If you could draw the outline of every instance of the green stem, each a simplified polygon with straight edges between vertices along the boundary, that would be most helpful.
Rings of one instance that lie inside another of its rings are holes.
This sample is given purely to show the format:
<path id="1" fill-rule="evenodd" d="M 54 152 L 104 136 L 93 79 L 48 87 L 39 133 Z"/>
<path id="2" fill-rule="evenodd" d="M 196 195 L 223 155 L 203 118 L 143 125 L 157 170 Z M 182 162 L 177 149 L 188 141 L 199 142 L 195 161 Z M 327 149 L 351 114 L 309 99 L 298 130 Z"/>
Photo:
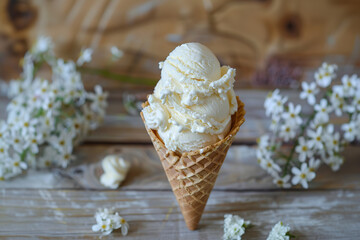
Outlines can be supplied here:
<path id="1" fill-rule="evenodd" d="M 300 133 L 292 148 L 290 152 L 290 154 L 287 159 L 284 170 L 283 177 L 288 173 L 288 169 L 293 156 L 295 152 L 295 149 L 299 143 L 298 139 L 304 135 L 305 131 L 305 130 L 308 126 L 309 125 L 311 120 L 313 120 L 316 114 L 316 111 L 314 110 L 307 120 L 305 124 L 301 127 Z M 331 93 L 331 91 L 330 89 L 326 91 L 321 99 L 325 98 L 329 101 L 327 98 Z"/>
<path id="2" fill-rule="evenodd" d="M 285 159 L 289 158 L 288 157 L 288 156 L 281 152 L 278 152 L 279 156 Z"/>
<path id="3" fill-rule="evenodd" d="M 305 131 L 305 130 L 310 123 L 310 121 L 314 119 L 316 113 L 314 110 L 313 112 L 309 117 L 306 122 L 301 128 L 300 133 L 292 148 L 290 152 L 290 154 L 287 158 L 287 159 L 284 170 L 283 177 L 286 176 L 286 175 L 288 172 L 289 165 L 295 152 L 295 149 L 299 143 L 299 141 L 298 139 L 304 135 Z"/>
<path id="4" fill-rule="evenodd" d="M 35 62 L 34 60 L 33 78 L 35 78 L 36 75 L 39 70 L 42 66 L 43 65 L 43 61 Z"/>
<path id="5" fill-rule="evenodd" d="M 297 237 L 289 232 L 288 233 L 287 231 L 286 236 L 289 236 L 290 240 L 291 238 L 295 238 Z"/>
<path id="6" fill-rule="evenodd" d="M 153 79 L 144 78 L 128 76 L 115 73 L 105 69 L 101 69 L 85 67 L 79 67 L 78 70 L 84 73 L 87 73 L 101 76 L 107 78 L 119 81 L 125 83 L 137 84 L 150 86 L 154 86 L 157 84 L 157 80 Z"/>
<path id="7" fill-rule="evenodd" d="M 25 149 L 20 155 L 20 157 L 21 161 L 25 161 L 27 154 L 29 150 L 29 148 Z"/>

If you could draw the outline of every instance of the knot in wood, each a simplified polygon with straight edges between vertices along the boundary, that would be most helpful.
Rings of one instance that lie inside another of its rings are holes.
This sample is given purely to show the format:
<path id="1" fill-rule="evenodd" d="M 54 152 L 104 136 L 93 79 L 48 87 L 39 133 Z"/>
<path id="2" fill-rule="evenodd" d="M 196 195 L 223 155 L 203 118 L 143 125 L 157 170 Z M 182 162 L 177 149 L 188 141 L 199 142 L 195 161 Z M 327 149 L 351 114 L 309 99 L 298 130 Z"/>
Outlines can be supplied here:
<path id="1" fill-rule="evenodd" d="M 31 5 L 31 1 L 17 0 L 10 0 L 8 1 L 7 10 L 8 16 L 10 20 L 10 21 L 16 30 L 23 30 L 28 28 L 33 25 L 37 17 L 37 11 L 35 7 Z"/>
<path id="2" fill-rule="evenodd" d="M 284 36 L 291 38 L 296 38 L 300 37 L 301 33 L 302 22 L 300 16 L 297 14 L 287 14 L 281 19 L 280 24 L 281 32 L 282 32 Z"/>

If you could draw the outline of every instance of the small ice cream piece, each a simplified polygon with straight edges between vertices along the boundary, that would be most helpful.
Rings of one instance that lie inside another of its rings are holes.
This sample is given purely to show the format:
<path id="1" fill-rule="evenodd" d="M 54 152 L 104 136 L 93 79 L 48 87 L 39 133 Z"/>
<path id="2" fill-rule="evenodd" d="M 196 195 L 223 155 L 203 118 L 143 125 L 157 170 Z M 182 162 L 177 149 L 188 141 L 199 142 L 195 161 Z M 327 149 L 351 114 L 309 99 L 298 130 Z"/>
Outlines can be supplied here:
<path id="1" fill-rule="evenodd" d="M 114 189 L 118 188 L 121 183 L 125 178 L 130 167 L 130 163 L 117 155 L 110 155 L 105 157 L 102 161 L 102 167 L 104 172 L 100 178 L 100 180 L 101 184 L 109 188 Z"/>
<path id="2" fill-rule="evenodd" d="M 147 127 L 151 129 L 157 130 L 158 134 L 164 143 L 167 149 L 174 151 L 185 152 L 199 149 L 212 144 L 224 138 L 230 130 L 231 124 L 231 115 L 235 113 L 237 109 L 237 103 L 233 88 L 235 70 L 227 66 L 221 66 L 217 58 L 208 48 L 201 44 L 197 43 L 188 43 L 179 46 L 169 54 L 165 61 L 159 64 L 162 69 L 161 74 L 161 78 L 156 86 L 153 94 L 149 96 L 148 101 L 149 105 L 143 109 L 143 114 Z"/>

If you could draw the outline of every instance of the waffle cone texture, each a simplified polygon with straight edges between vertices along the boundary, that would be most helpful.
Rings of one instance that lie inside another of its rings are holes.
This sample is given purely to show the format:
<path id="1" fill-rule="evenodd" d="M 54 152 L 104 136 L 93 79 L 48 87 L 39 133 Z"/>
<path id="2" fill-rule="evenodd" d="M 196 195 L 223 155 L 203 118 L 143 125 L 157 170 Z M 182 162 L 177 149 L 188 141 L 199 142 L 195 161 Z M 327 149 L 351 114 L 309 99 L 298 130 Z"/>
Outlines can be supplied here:
<path id="1" fill-rule="evenodd" d="M 161 139 L 158 135 L 156 130 L 148 129 L 141 111 L 141 116 L 149 135 L 156 150 L 179 205 L 187 226 L 191 230 L 195 230 L 197 227 L 202 215 L 208 199 L 215 183 L 220 169 L 223 163 L 229 148 L 233 141 L 237 132 L 245 120 L 244 116 L 245 114 L 244 105 L 237 96 L 238 110 L 232 116 L 232 123 L 231 128 L 227 136 L 223 139 L 213 144 L 197 150 L 181 153 L 168 150 Z M 143 107 L 148 106 L 148 102 L 144 102 Z"/>

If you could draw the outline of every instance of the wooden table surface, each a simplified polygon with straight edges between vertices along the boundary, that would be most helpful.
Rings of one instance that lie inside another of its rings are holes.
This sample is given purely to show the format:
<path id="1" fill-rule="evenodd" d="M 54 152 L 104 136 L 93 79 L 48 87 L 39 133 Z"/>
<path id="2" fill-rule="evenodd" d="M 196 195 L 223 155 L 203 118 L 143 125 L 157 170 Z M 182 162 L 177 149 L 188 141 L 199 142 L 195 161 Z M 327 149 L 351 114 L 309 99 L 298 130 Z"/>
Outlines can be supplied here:
<path id="1" fill-rule="evenodd" d="M 68 168 L 37 171 L 32 170 L 25 175 L 10 181 L 0 183 L 0 239 L 21 239 L 25 238 L 46 239 L 98 239 L 100 235 L 91 231 L 91 227 L 95 222 L 93 215 L 98 207 L 115 207 L 130 224 L 130 233 L 123 239 L 221 239 L 223 232 L 223 216 L 228 213 L 237 214 L 253 223 L 254 227 L 246 231 L 243 239 L 265 239 L 272 226 L 280 220 L 290 225 L 298 239 L 360 239 L 360 147 L 353 145 L 348 147 L 345 152 L 346 162 L 339 171 L 335 173 L 325 166 L 321 167 L 309 190 L 297 189 L 283 190 L 276 188 L 272 183 L 272 179 L 256 164 L 255 149 L 255 139 L 266 131 L 268 120 L 264 117 L 263 102 L 266 91 L 252 90 L 236 91 L 245 102 L 247 111 L 246 122 L 242 127 L 223 165 L 197 231 L 189 231 L 186 227 L 181 213 L 156 153 L 152 146 L 139 117 L 124 115 L 124 110 L 120 102 L 121 96 L 114 94 L 110 94 L 108 113 L 104 126 L 92 133 L 76 151 L 77 160 Z M 127 178 L 120 188 L 116 190 L 104 189 L 98 179 L 101 172 L 100 160 L 109 153 L 120 153 L 131 162 L 131 168 Z M 0 117 L 4 117 L 3 113 L 7 100 L 3 98 L 0 101 Z M 121 237 L 121 233 L 115 232 L 104 239 L 113 239 Z M 296 96 L 297 92 L 288 92 L 292 96 Z"/>

